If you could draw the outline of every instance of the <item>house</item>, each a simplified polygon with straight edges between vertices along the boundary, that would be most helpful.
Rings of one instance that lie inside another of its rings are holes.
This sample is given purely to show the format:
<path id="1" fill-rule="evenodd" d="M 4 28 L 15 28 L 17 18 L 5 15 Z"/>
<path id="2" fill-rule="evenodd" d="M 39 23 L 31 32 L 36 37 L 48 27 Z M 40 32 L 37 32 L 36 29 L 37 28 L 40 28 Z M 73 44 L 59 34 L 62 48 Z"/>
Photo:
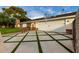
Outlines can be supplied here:
<path id="1" fill-rule="evenodd" d="M 23 29 L 24 27 L 26 31 L 31 30 L 36 30 L 49 31 L 61 32 L 65 32 L 72 33 L 72 24 L 75 18 L 76 12 L 70 12 L 72 13 L 67 13 L 55 16 L 48 17 L 46 18 L 42 18 L 34 19 L 30 21 L 25 22 L 21 22 L 21 26 Z"/>

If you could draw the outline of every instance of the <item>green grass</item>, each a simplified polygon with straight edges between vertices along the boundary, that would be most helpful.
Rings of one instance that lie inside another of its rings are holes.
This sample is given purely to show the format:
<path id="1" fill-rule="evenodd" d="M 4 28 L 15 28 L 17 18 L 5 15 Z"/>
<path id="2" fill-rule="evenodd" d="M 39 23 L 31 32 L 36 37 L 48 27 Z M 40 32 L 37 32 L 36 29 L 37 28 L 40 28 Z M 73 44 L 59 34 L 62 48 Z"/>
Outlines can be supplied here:
<path id="1" fill-rule="evenodd" d="M 3 34 L 13 33 L 16 32 L 20 32 L 22 30 L 18 28 L 0 28 L 0 32 Z"/>

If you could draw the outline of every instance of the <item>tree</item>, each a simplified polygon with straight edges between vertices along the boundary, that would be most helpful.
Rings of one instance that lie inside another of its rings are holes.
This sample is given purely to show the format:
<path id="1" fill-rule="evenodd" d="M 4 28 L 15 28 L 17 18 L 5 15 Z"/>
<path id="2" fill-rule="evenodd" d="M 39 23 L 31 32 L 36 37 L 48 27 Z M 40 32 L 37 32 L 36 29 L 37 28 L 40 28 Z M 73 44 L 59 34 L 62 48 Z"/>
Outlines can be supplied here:
<path id="1" fill-rule="evenodd" d="M 0 25 L 2 26 L 7 24 L 8 20 L 7 21 L 7 16 L 6 16 L 2 13 L 0 13 Z"/>
<path id="2" fill-rule="evenodd" d="M 7 8 L 2 8 L 3 11 L 3 14 L 10 19 L 7 19 L 7 21 L 5 20 L 5 25 L 7 23 L 7 25 L 9 25 L 10 26 L 10 25 L 15 25 L 15 22 L 16 20 L 20 20 L 22 23 L 23 21 L 28 21 L 28 20 L 31 20 L 26 16 L 27 15 L 27 12 L 26 11 L 24 11 L 24 9 L 15 6 L 11 6 Z M 14 26 L 11 26 L 11 27 L 14 27 Z M 15 19 L 17 19 L 15 20 Z"/>
<path id="3" fill-rule="evenodd" d="M 28 12 L 24 11 L 24 9 L 14 6 L 12 6 L 8 8 L 2 8 L 5 15 L 6 14 L 8 17 L 13 18 L 20 19 L 23 20 L 20 18 L 26 17 L 27 19 L 26 15 L 27 13 Z"/>
<path id="4" fill-rule="evenodd" d="M 15 27 L 13 26 L 15 23 L 15 19 L 11 18 L 10 18 L 3 13 L 0 13 L 0 27 L 5 26 L 5 27 L 9 27 L 11 24 L 11 27 Z"/>
<path id="5" fill-rule="evenodd" d="M 15 23 L 16 19 L 12 18 L 9 18 L 9 27 L 13 27 L 11 28 L 15 27 Z"/>

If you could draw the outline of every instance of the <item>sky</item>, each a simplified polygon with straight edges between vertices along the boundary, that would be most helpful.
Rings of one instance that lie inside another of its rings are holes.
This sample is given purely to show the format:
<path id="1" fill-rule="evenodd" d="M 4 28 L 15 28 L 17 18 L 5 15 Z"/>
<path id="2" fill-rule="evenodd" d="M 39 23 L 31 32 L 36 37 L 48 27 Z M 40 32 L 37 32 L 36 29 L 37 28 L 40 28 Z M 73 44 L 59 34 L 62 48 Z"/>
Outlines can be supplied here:
<path id="1" fill-rule="evenodd" d="M 47 17 L 59 15 L 63 13 L 65 13 L 74 12 L 78 10 L 79 6 L 17 6 L 21 8 L 23 8 L 26 12 L 27 10 L 27 15 L 26 16 L 31 19 L 42 18 L 43 17 Z M 9 6 L 0 6 L 0 12 L 2 12 L 2 8 L 5 8 Z M 63 9 L 64 9 L 64 10 L 63 11 Z"/>

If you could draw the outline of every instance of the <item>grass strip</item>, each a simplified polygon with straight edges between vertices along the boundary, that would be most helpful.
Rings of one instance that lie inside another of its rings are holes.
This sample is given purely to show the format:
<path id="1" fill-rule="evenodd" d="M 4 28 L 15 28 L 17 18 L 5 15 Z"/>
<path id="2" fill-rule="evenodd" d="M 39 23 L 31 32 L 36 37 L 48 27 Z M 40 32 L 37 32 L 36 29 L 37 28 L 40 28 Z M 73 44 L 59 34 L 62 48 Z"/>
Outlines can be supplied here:
<path id="1" fill-rule="evenodd" d="M 36 30 L 36 35 L 38 46 L 39 53 L 43 53 L 40 42 L 37 31 Z"/>
<path id="2" fill-rule="evenodd" d="M 5 43 L 17 43 L 21 41 L 9 41 L 7 42 Z M 70 40 L 72 39 L 58 39 L 58 41 L 65 41 Z M 37 42 L 37 40 L 30 40 L 28 41 L 22 41 L 23 42 Z M 40 42 L 51 41 L 56 41 L 54 40 L 39 40 Z"/>

